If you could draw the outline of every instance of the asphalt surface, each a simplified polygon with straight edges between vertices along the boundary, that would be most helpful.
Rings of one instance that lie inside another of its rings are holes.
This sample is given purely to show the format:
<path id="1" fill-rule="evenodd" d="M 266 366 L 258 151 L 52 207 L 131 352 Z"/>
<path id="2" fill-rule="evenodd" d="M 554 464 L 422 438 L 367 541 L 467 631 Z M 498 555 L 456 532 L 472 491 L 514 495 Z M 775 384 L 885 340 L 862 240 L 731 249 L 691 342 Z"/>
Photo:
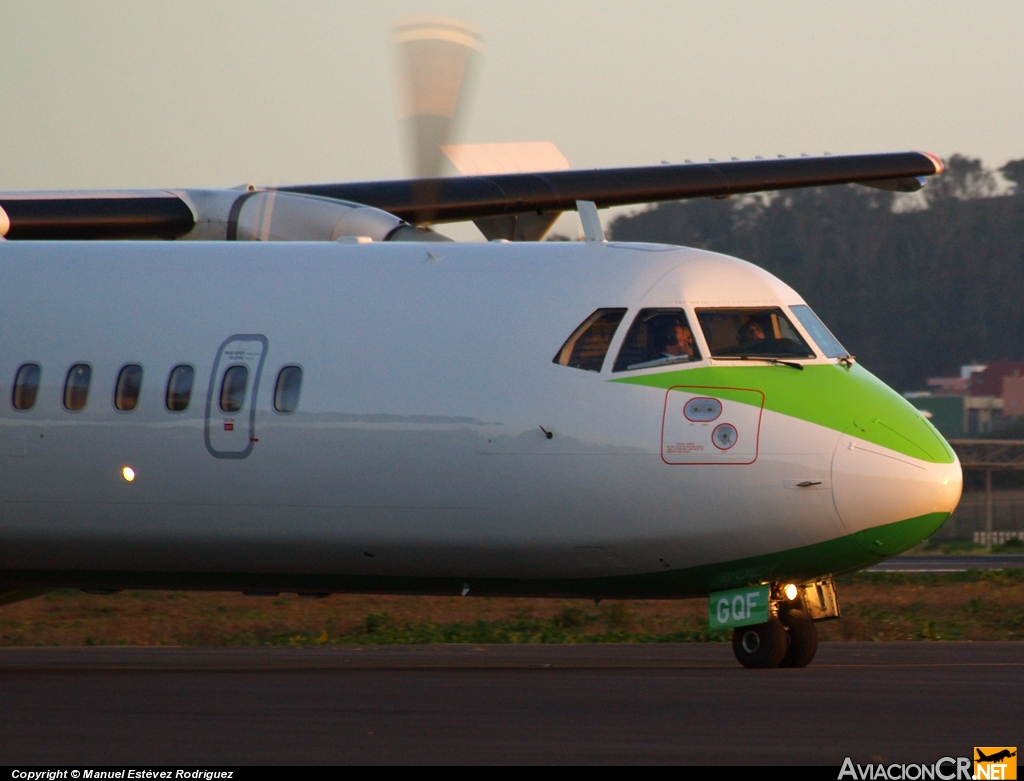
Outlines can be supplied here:
<path id="1" fill-rule="evenodd" d="M 868 571 L 911 572 L 952 572 L 973 569 L 999 570 L 1024 568 L 1024 555 L 1016 554 L 1011 555 L 987 554 L 985 555 L 958 555 L 938 556 L 912 555 L 896 556 L 868 569 Z"/>
<path id="2" fill-rule="evenodd" d="M 589 763 L 840 764 L 846 755 L 860 762 L 933 762 L 944 756 L 969 756 L 973 746 L 1022 744 L 1021 697 L 1024 692 L 1024 643 L 986 643 L 827 643 L 807 669 L 754 671 L 739 668 L 728 645 L 457 646 L 212 649 L 142 648 L 0 649 L 0 763 L 11 765 L 190 765 L 286 763 Z"/>

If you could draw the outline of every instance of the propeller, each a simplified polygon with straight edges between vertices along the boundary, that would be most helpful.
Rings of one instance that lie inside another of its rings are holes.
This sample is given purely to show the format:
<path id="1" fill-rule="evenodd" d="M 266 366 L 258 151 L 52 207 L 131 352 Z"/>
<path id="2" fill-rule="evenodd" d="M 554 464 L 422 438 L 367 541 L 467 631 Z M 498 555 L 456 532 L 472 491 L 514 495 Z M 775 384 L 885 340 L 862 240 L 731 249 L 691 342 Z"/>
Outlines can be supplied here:
<path id="1" fill-rule="evenodd" d="M 926 177 L 942 173 L 943 162 L 931 154 L 912 152 L 751 160 L 611 169 L 568 170 L 568 162 L 550 142 L 460 145 L 450 143 L 465 109 L 465 89 L 479 63 L 483 48 L 479 32 L 466 22 L 436 17 L 411 17 L 394 24 L 393 41 L 398 62 L 400 114 L 407 135 L 416 179 L 223 189 L 0 193 L 0 240 L 177 239 L 197 240 L 326 241 L 364 237 L 379 241 L 448 241 L 423 225 L 472 219 L 488 239 L 541 240 L 561 211 L 575 210 L 581 200 L 603 207 L 851 183 L 901 192 L 917 191 Z M 439 175 L 446 155 L 464 176 L 444 178 Z"/>
<path id="2" fill-rule="evenodd" d="M 398 67 L 399 112 L 406 136 L 414 174 L 419 181 L 409 191 L 417 206 L 415 223 L 422 226 L 434 222 L 437 215 L 433 207 L 444 187 L 435 180 L 441 177 L 445 156 L 462 175 L 483 175 L 536 172 L 568 169 L 569 163 L 551 142 L 455 145 L 451 142 L 466 112 L 468 86 L 472 81 L 483 51 L 481 35 L 476 28 L 460 20 L 429 16 L 418 16 L 399 20 L 393 26 L 393 39 Z M 536 240 L 542 239 L 561 213 L 510 214 L 473 220 L 487 239 Z"/>
<path id="3" fill-rule="evenodd" d="M 480 33 L 475 27 L 459 20 L 429 16 L 417 16 L 400 20 L 394 24 L 392 38 L 398 62 L 398 87 L 400 116 L 409 144 L 415 178 L 435 178 L 440 176 L 444 157 L 442 149 L 452 139 L 465 112 L 465 87 L 471 81 L 483 49 Z"/>

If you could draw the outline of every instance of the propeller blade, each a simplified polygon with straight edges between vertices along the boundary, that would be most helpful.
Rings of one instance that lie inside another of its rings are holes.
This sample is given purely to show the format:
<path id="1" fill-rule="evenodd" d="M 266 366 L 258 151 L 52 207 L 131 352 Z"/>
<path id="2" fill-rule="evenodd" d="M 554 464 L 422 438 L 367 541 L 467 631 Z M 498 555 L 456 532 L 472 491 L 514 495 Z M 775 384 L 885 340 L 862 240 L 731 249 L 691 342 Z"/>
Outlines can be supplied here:
<path id="1" fill-rule="evenodd" d="M 482 40 L 478 29 L 458 20 L 427 16 L 419 16 L 400 20 L 394 26 L 393 41 L 399 63 L 399 86 L 401 118 L 409 140 L 414 171 L 417 178 L 439 178 L 444 157 L 441 147 L 450 141 L 457 127 L 464 104 L 464 87 L 471 77 L 482 50 Z"/>

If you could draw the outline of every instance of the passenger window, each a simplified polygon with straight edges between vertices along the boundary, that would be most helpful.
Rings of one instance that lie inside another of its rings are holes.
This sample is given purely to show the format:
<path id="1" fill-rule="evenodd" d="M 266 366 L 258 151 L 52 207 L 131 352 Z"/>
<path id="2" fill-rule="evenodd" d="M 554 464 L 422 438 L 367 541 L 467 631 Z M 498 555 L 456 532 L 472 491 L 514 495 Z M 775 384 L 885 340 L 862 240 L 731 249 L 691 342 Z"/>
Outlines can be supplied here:
<path id="1" fill-rule="evenodd" d="M 91 378 L 91 367 L 87 364 L 76 364 L 70 368 L 65 382 L 63 403 L 65 408 L 70 411 L 79 411 L 86 406 Z"/>
<path id="2" fill-rule="evenodd" d="M 32 409 L 36 402 L 41 375 L 41 369 L 38 364 L 28 363 L 21 366 L 16 373 L 12 396 L 12 404 L 15 409 L 23 411 Z"/>
<path id="3" fill-rule="evenodd" d="M 134 364 L 124 365 L 119 374 L 115 389 L 114 405 L 118 411 L 131 411 L 137 406 L 142 380 L 142 366 Z"/>
<path id="4" fill-rule="evenodd" d="M 697 318 L 713 357 L 797 357 L 814 358 L 813 352 L 779 308 L 743 309 L 697 309 Z"/>
<path id="5" fill-rule="evenodd" d="M 244 403 L 248 377 L 248 368 L 243 365 L 234 365 L 227 369 L 223 377 L 220 399 L 220 407 L 222 411 L 231 413 L 240 411 Z"/>
<path id="6" fill-rule="evenodd" d="M 575 330 L 556 355 L 553 362 L 560 365 L 596 372 L 600 372 L 606 353 L 619 324 L 627 310 L 623 308 L 597 309 Z"/>
<path id="7" fill-rule="evenodd" d="M 616 372 L 648 368 L 677 363 L 701 360 L 701 356 L 684 311 L 678 308 L 652 308 L 639 311 L 622 345 L 613 370 Z"/>
<path id="8" fill-rule="evenodd" d="M 172 369 L 168 379 L 165 403 L 167 410 L 174 412 L 185 411 L 189 405 L 194 381 L 194 368 L 188 365 L 178 365 Z"/>
<path id="9" fill-rule="evenodd" d="M 827 358 L 846 358 L 851 357 L 849 353 L 811 309 L 806 305 L 797 305 L 789 307 L 793 313 Z"/>
<path id="10" fill-rule="evenodd" d="M 275 410 L 281 413 L 290 413 L 296 411 L 298 404 L 302 378 L 302 369 L 298 366 L 285 366 L 279 373 L 275 389 L 274 404 Z"/>

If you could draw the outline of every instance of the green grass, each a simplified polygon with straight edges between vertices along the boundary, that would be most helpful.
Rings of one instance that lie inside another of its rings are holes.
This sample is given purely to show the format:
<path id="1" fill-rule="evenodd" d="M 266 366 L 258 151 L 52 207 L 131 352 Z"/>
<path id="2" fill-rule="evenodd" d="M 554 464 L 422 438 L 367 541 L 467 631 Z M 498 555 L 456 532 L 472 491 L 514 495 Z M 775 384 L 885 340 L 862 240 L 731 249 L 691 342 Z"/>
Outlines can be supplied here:
<path id="1" fill-rule="evenodd" d="M 706 599 L 590 602 L 582 600 L 337 595 L 316 601 L 287 594 L 276 597 L 248 597 L 235 593 L 209 593 L 130 591 L 108 596 L 86 595 L 74 590 L 61 590 L 30 600 L 0 608 L 0 646 L 148 645 L 211 646 L 286 646 L 454 643 L 601 643 L 728 642 L 729 631 L 709 631 Z M 1024 640 L 1024 570 L 972 570 L 953 573 L 859 572 L 836 579 L 843 620 L 818 623 L 821 640 Z"/>

